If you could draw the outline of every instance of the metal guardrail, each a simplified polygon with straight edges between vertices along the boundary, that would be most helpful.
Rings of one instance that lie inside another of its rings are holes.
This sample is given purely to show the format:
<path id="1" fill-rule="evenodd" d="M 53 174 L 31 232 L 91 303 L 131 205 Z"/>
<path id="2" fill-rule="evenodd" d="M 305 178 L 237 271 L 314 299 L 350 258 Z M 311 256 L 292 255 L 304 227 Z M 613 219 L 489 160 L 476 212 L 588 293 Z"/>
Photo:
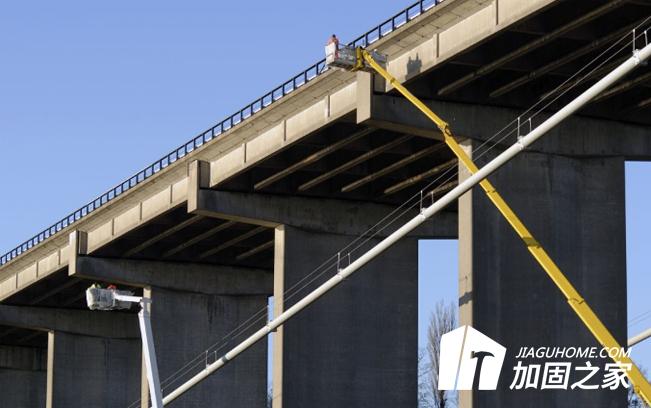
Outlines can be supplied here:
<path id="1" fill-rule="evenodd" d="M 103 206 L 188 154 L 214 139 L 262 110 L 322 74 L 326 67 L 324 58 L 303 71 L 207 130 L 201 133 L 137 173 L 55 223 L 6 253 L 0 256 L 0 265 L 3 265 Z M 406 8 L 354 40 L 349 45 L 366 47 L 387 35 L 408 22 L 413 20 L 444 0 L 421 0 Z"/>

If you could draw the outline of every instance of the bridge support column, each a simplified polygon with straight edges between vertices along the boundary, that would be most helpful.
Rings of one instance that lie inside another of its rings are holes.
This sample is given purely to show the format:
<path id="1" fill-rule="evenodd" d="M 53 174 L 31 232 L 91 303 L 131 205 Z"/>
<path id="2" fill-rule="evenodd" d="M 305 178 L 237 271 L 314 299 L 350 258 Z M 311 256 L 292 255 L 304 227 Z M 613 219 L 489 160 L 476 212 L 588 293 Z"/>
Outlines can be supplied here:
<path id="1" fill-rule="evenodd" d="M 234 296 L 212 295 L 176 291 L 155 287 L 151 287 L 152 303 L 152 326 L 161 382 L 184 367 L 190 361 L 198 357 L 194 362 L 194 366 L 176 381 L 170 383 L 162 394 L 166 395 L 205 367 L 206 362 L 211 363 L 263 325 L 267 318 L 267 295 L 262 294 Z M 170 405 L 174 407 L 228 407 L 259 408 L 265 406 L 267 394 L 267 344 L 260 342 L 245 352 L 234 361 L 215 374 L 209 377 Z M 237 337 L 228 336 L 244 322 L 258 312 L 260 319 L 255 321 L 253 326 L 243 325 L 244 333 Z M 211 353 L 203 354 L 206 349 L 217 342 L 218 346 L 211 348 Z"/>
<path id="2" fill-rule="evenodd" d="M 37 348 L 9 346 L 1 345 L 0 350 L 0 388 L 2 395 L 3 406 L 12 407 L 41 407 L 45 406 L 46 386 L 46 350 Z"/>
<path id="3" fill-rule="evenodd" d="M 86 310 L 49 308 L 41 307 L 0 305 L 0 323 L 5 326 L 25 328 L 35 330 L 49 331 L 47 359 L 46 407 L 51 408 L 78 406 L 106 407 L 123 406 L 137 399 L 139 378 L 139 368 L 141 357 L 141 345 L 136 314 L 121 313 L 97 312 Z M 131 389 L 134 380 L 137 385 Z"/>
<path id="4" fill-rule="evenodd" d="M 417 255 L 417 239 L 408 237 L 382 255 L 286 324 L 274 334 L 273 408 L 312 407 L 415 407 L 417 403 L 417 298 L 418 294 Z M 275 251 L 275 277 L 274 314 L 277 315 L 334 274 L 337 268 L 329 269 L 300 292 L 289 290 L 296 285 L 301 286 L 316 276 L 306 278 L 316 267 L 350 243 L 356 237 L 310 231 L 284 225 L 276 228 Z M 341 268 L 349 264 L 345 252 L 341 252 Z M 352 256 L 362 255 L 363 250 Z"/>
<path id="5" fill-rule="evenodd" d="M 105 408 L 122 406 L 127 407 L 140 397 L 140 376 L 141 344 L 139 338 L 127 339 L 96 337 L 53 331 L 48 335 L 47 390 L 47 408 L 62 408 L 79 406 Z"/>
<path id="6" fill-rule="evenodd" d="M 543 389 L 510 390 L 519 347 L 600 346 L 572 310 L 561 293 L 526 249 L 523 243 L 480 189 L 476 188 L 459 199 L 460 278 L 460 323 L 471 325 L 507 348 L 507 352 L 497 392 L 461 392 L 460 407 L 476 407 L 625 406 L 626 393 L 622 386 L 618 391 L 602 390 L 563 390 Z M 624 181 L 624 161 L 621 157 L 579 158 L 524 152 L 491 177 L 496 187 L 556 262 L 560 268 L 622 345 L 626 345 L 626 267 Z M 570 362 L 573 366 L 586 364 L 585 360 L 559 358 L 557 362 Z M 547 360 L 524 360 L 522 364 L 544 364 Z M 592 365 L 603 365 L 607 360 L 591 360 Z M 569 385 L 581 379 L 574 373 Z M 603 368 L 596 381 L 600 384 L 604 375 Z M 483 157 L 479 164 L 484 164 L 489 158 Z"/>
<path id="7" fill-rule="evenodd" d="M 111 259 L 79 254 L 71 259 L 71 275 L 80 278 L 124 285 L 142 287 L 152 299 L 151 311 L 152 327 L 160 377 L 164 395 L 170 392 L 211 363 L 266 322 L 268 297 L 272 294 L 272 273 L 262 269 L 201 264 L 125 259 Z M 249 350 L 228 366 L 208 378 L 172 403 L 172 407 L 227 407 L 257 408 L 265 406 L 267 394 L 267 346 L 261 342 Z M 147 383 L 143 381 L 143 398 L 148 398 L 146 391 Z M 241 324 L 258 312 L 256 320 Z M 134 364 L 140 371 L 140 360 L 135 360 Z M 164 381 L 173 375 L 174 381 Z M 203 354 L 209 347 L 211 353 Z M 233 332 L 241 334 L 234 338 Z"/>

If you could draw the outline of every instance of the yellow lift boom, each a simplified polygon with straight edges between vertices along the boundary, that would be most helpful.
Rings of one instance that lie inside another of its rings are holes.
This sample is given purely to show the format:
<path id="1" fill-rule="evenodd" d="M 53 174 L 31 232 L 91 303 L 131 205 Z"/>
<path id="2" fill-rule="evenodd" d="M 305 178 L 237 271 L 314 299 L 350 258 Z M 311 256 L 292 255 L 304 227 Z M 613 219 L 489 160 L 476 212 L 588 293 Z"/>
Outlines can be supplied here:
<path id="1" fill-rule="evenodd" d="M 528 250 L 563 294 L 571 307 L 603 347 L 612 348 L 622 348 L 609 331 L 548 254 L 487 179 L 483 179 L 480 184 L 488 197 L 512 227 L 525 244 Z M 382 67 L 366 49 L 358 47 L 353 50 L 345 47 L 340 53 L 354 53 L 355 58 L 352 66 L 340 66 L 355 71 L 372 69 L 384 78 L 399 92 L 429 118 L 441 130 L 445 142 L 457 157 L 460 162 L 473 174 L 479 170 L 475 164 L 458 143 L 452 133 L 448 124 L 439 117 Z M 651 405 L 651 386 L 647 380 L 629 357 L 619 355 L 611 358 L 617 363 L 631 365 L 631 370 L 627 374 L 635 391 L 647 404 Z"/>

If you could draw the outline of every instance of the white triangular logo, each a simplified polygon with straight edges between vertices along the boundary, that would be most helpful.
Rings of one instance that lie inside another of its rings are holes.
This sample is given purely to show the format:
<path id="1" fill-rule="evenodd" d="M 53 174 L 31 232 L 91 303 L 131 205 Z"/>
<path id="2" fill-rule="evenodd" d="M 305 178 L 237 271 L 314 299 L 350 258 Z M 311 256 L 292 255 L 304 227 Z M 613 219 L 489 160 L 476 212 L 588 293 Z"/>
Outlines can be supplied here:
<path id="1" fill-rule="evenodd" d="M 470 326 L 463 326 L 441 336 L 438 390 L 470 390 L 474 389 L 483 390 L 496 390 L 506 351 L 506 348 Z"/>

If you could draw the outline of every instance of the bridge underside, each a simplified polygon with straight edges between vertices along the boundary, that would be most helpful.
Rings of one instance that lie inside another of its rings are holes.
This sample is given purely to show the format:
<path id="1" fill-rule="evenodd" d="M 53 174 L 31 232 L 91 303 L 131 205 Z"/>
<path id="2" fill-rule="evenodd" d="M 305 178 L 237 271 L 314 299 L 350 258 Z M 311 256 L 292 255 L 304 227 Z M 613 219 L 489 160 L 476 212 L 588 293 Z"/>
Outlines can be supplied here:
<path id="1" fill-rule="evenodd" d="M 553 99 L 547 96 L 559 86 L 562 92 L 575 85 L 568 95 L 549 104 L 548 110 L 554 111 L 562 107 L 567 100 L 587 88 L 632 54 L 632 30 L 637 27 L 637 48 L 641 48 L 647 43 L 641 32 L 651 11 L 651 1 L 578 0 L 555 2 L 535 15 L 491 36 L 431 69 L 421 72 L 416 57 L 412 62 L 412 80 L 408 81 L 408 86 L 420 98 L 516 109 L 521 112 L 544 98 L 548 98 L 542 106 L 546 106 Z M 648 113 L 651 106 L 651 75 L 648 67 L 642 67 L 596 99 L 580 113 L 585 116 L 645 125 L 651 124 Z M 585 67 L 603 53 L 606 58 L 600 58 L 597 63 Z"/>
<path id="2" fill-rule="evenodd" d="M 395 223 L 359 248 L 354 257 L 417 212 L 422 200 L 426 205 L 458 184 L 457 163 L 431 124 L 399 96 L 361 73 L 357 79 L 357 110 L 212 185 L 209 163 L 191 163 L 187 201 L 90 251 L 83 231 L 75 232 L 69 265 L 6 298 L 0 306 L 0 346 L 10 355 L 29 354 L 39 364 L 0 367 L 0 389 L 13 388 L 18 399 L 37 394 L 54 407 L 70 405 L 78 397 L 88 406 L 126 406 L 141 397 L 140 353 L 133 311 L 90 321 L 85 312 L 84 289 L 93 281 L 118 283 L 139 293 L 149 292 L 154 300 L 152 315 L 163 380 L 216 341 L 226 349 L 265 322 L 268 297 L 273 296 L 276 315 L 332 274 L 334 267 L 321 274 L 307 274 L 410 198 L 413 209 L 393 218 Z M 462 323 L 470 324 L 512 350 L 521 345 L 592 345 L 596 343 L 480 191 L 472 191 L 370 267 L 273 335 L 274 407 L 415 406 L 417 379 L 417 287 L 416 242 L 418 238 L 460 238 L 460 306 Z M 645 66 L 561 126 L 491 180 L 541 241 L 621 343 L 626 337 L 626 286 L 623 167 L 625 159 L 644 160 L 651 158 L 649 69 Z M 447 120 L 471 152 L 520 112 L 572 77 L 580 69 L 651 12 L 651 1 L 553 1 L 545 9 L 494 34 L 435 67 L 423 68 L 417 50 L 409 60 L 406 86 Z M 267 349 L 262 343 L 171 406 L 262 407 L 266 398 Z M 498 392 L 461 396 L 461 406 L 619 406 L 625 397 L 622 392 L 507 392 L 512 373 L 503 371 Z M 549 107 L 550 112 L 630 55 L 630 45 L 565 95 Z M 85 368 L 86 358 L 72 358 L 75 352 L 82 356 L 106 355 L 107 360 Z M 62 384 L 76 380 L 89 394 L 80 398 Z M 107 366 L 116 367 L 109 383 L 93 381 Z M 35 381 L 2 374 L 18 367 Z M 253 326 L 239 326 L 259 310 Z M 496 152 L 515 138 L 513 134 L 496 145 Z M 117 334 L 109 330 L 117 324 L 126 327 Z M 18 317 L 16 305 L 32 319 Z M 84 380 L 70 378 L 85 369 Z"/>

